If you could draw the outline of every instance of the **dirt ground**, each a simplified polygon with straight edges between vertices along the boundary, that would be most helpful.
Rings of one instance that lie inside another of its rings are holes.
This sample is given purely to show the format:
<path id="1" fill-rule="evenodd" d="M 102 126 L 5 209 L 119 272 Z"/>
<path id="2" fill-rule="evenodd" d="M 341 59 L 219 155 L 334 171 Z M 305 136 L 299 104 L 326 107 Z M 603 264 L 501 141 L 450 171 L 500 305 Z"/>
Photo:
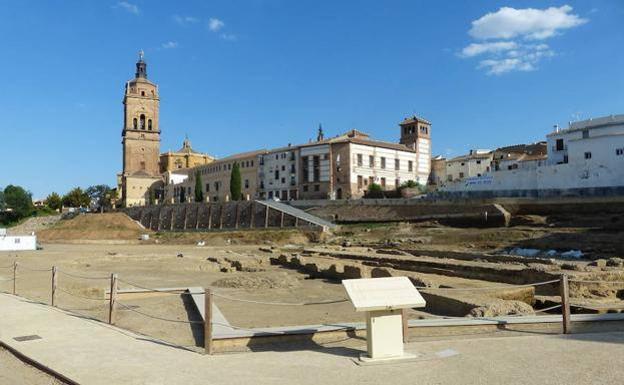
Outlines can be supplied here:
<path id="1" fill-rule="evenodd" d="M 0 347 L 0 384 L 17 384 L 40 385 L 63 385 L 64 383 L 59 381 L 52 377 L 21 361 L 11 353 Z"/>
<path id="2" fill-rule="evenodd" d="M 452 228 L 432 222 L 422 223 L 367 224 L 343 226 L 332 235 L 308 234 L 295 230 L 221 232 L 153 233 L 145 231 L 123 214 L 91 214 L 64 221 L 39 232 L 43 250 L 15 253 L 0 252 L 0 291 L 12 292 L 12 262 L 18 261 L 16 293 L 29 299 L 46 303 L 50 303 L 51 266 L 58 267 L 57 307 L 104 321 L 109 314 L 105 291 L 110 290 L 110 273 L 118 273 L 120 291 L 140 287 L 163 288 L 212 287 L 218 307 L 231 325 L 243 328 L 255 328 L 363 321 L 363 315 L 355 312 L 349 302 L 302 307 L 280 306 L 233 301 L 219 295 L 251 301 L 293 303 L 326 301 L 347 298 L 339 279 L 318 277 L 300 270 L 269 263 L 269 258 L 286 253 L 291 256 L 311 247 L 331 250 L 354 250 L 374 256 L 380 251 L 403 254 L 417 263 L 426 263 L 433 258 L 452 263 L 437 274 L 420 274 L 432 285 L 472 287 L 490 285 L 486 278 L 454 276 L 452 262 L 463 269 L 490 269 L 497 264 L 514 273 L 529 269 L 538 273 L 566 269 L 576 274 L 613 274 L 616 281 L 624 270 L 615 257 L 622 256 L 623 235 L 619 230 L 551 225 L 547 218 L 525 218 L 515 226 L 507 228 Z M 203 345 L 201 325 L 190 325 L 185 322 L 199 320 L 193 305 L 185 295 L 164 293 L 147 296 L 120 294 L 116 322 L 118 326 L 182 346 L 195 347 Z M 562 250 L 581 249 L 590 259 L 545 261 L 539 263 L 516 261 L 485 262 L 489 255 L 502 252 L 513 247 Z M 624 295 L 624 291 L 590 287 L 583 295 L 587 299 L 597 298 L 610 303 Z M 426 312 L 412 310 L 409 315 L 413 318 L 431 317 Z M 137 312 L 181 322 L 174 323 L 146 317 Z M 246 268 L 233 268 L 232 260 L 244 261 Z M 470 261 L 456 260 L 453 253 L 467 255 Z M 595 258 L 604 258 L 602 266 L 591 266 Z M 140 234 L 150 234 L 150 241 L 139 241 Z M 557 298 L 543 297 L 544 305 Z"/>

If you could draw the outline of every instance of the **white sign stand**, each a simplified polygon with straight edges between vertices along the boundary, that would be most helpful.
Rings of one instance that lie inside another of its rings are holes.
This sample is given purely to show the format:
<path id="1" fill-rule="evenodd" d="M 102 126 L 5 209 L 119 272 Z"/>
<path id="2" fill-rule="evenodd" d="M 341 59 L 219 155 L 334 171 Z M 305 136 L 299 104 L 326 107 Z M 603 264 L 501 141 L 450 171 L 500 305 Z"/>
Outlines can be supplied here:
<path id="1" fill-rule="evenodd" d="M 360 357 L 361 361 L 372 363 L 391 360 L 416 358 L 416 356 L 404 353 L 403 344 L 402 309 L 420 307 L 424 307 L 426 302 L 407 277 L 387 277 L 385 278 L 357 279 L 343 280 L 343 284 L 351 301 L 357 312 L 365 311 L 367 324 L 367 346 L 368 354 Z"/>

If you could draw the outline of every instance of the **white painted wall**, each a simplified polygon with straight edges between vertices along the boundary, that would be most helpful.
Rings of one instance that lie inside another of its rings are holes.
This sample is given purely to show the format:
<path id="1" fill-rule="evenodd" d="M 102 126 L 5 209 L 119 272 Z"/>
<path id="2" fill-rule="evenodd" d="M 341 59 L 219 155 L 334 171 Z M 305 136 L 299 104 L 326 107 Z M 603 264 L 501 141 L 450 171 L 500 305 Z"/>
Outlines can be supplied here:
<path id="1" fill-rule="evenodd" d="M 299 155 L 299 150 L 296 148 L 284 148 L 275 150 L 263 155 L 259 155 L 259 190 L 264 191 L 268 198 L 270 192 L 271 197 L 275 196 L 282 197 L 282 191 L 287 191 L 287 199 L 294 198 L 290 196 L 290 190 L 297 190 L 298 180 L 297 175 L 298 171 Z M 277 170 L 278 178 L 274 178 Z M 263 190 L 260 186 L 264 186 Z"/>
<path id="2" fill-rule="evenodd" d="M 37 243 L 35 235 L 30 235 L 26 236 L 0 236 L 0 251 L 15 251 L 36 250 L 36 245 Z"/>
<path id="3" fill-rule="evenodd" d="M 358 176 L 362 176 L 363 180 L 368 180 L 372 176 L 376 184 L 381 184 L 381 178 L 386 178 L 386 189 L 389 190 L 396 188 L 396 178 L 401 183 L 412 180 L 422 184 L 426 184 L 426 180 L 419 180 L 417 170 L 417 158 L 414 152 L 396 150 L 378 147 L 350 143 L 351 164 L 350 177 L 350 182 L 357 185 Z M 370 167 L 369 157 L 374 156 L 374 166 Z M 358 154 L 362 155 L 362 165 L 358 166 Z M 395 159 L 399 159 L 399 170 L 395 170 Z M 382 161 L 382 157 L 385 158 L 385 168 L 381 168 Z M 412 161 L 412 171 L 409 171 L 409 162 Z"/>
<path id="4" fill-rule="evenodd" d="M 314 183 L 314 169 L 313 164 L 314 156 L 319 156 L 319 164 L 320 178 L 319 182 L 330 182 L 330 168 L 329 152 L 330 148 L 329 145 L 320 145 L 318 146 L 312 146 L 304 147 L 300 149 L 300 155 L 301 159 L 307 156 L 308 158 L 308 182 L 302 182 L 305 183 Z"/>

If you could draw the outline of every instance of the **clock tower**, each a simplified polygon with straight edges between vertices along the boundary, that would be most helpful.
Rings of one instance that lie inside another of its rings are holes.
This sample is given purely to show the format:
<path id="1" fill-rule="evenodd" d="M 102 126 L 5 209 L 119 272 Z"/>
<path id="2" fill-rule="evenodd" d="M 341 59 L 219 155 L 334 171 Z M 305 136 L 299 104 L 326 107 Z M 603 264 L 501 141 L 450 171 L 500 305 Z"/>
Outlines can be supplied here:
<path id="1" fill-rule="evenodd" d="M 144 60 L 144 54 L 141 50 L 136 66 L 135 78 L 126 83 L 123 102 L 124 108 L 124 120 L 122 134 L 123 160 L 123 170 L 120 176 L 121 197 L 126 206 L 143 205 L 147 203 L 154 191 L 150 191 L 155 182 L 161 180 L 159 169 L 160 141 L 159 116 L 159 98 L 157 85 L 147 79 L 147 64 Z"/>

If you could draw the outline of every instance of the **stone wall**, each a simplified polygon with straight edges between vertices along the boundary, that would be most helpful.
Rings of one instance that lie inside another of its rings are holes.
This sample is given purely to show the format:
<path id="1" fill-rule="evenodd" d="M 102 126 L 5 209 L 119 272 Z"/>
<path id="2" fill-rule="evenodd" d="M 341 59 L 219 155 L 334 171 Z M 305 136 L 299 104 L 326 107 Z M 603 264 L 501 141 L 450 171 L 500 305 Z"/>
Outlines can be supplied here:
<path id="1" fill-rule="evenodd" d="M 253 201 L 232 201 L 224 203 L 185 203 L 165 205 L 146 206 L 125 208 L 124 212 L 134 220 L 138 221 L 146 228 L 156 231 L 190 231 L 195 230 L 200 231 L 225 229 L 229 230 L 238 229 L 269 228 L 306 228 L 315 229 L 319 227 L 304 220 L 282 212 Z"/>

